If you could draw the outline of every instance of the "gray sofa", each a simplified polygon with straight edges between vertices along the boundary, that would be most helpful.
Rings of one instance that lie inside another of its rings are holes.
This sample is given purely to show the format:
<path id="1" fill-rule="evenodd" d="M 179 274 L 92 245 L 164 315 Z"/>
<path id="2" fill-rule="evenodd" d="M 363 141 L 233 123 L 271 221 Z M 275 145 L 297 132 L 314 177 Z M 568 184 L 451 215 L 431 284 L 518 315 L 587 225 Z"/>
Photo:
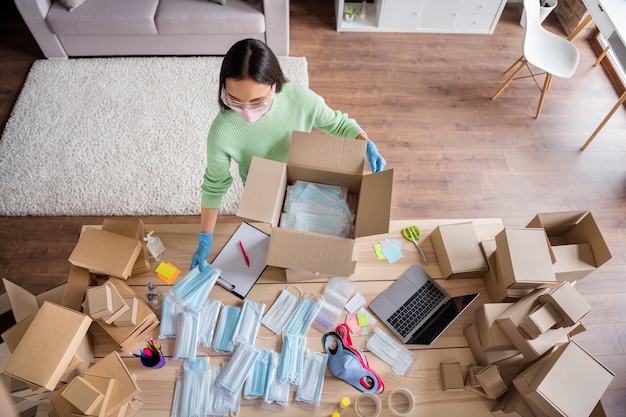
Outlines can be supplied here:
<path id="1" fill-rule="evenodd" d="M 224 55 L 230 46 L 242 38 L 256 38 L 262 40 L 278 55 L 289 55 L 289 0 L 226 0 L 224 5 L 207 0 L 88 0 L 71 11 L 57 0 L 15 0 L 18 9 L 46 58 L 55 58 L 98 56 L 208 55 Z"/>

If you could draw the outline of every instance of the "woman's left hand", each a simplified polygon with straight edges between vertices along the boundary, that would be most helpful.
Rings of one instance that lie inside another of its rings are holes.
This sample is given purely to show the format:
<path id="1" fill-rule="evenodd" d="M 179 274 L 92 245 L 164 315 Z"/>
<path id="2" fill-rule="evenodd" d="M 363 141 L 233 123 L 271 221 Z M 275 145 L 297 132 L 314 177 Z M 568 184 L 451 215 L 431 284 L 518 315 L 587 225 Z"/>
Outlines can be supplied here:
<path id="1" fill-rule="evenodd" d="M 366 147 L 366 156 L 371 168 L 372 173 L 379 172 L 383 170 L 386 164 L 386 161 L 378 151 L 376 146 L 372 140 L 368 140 Z"/>

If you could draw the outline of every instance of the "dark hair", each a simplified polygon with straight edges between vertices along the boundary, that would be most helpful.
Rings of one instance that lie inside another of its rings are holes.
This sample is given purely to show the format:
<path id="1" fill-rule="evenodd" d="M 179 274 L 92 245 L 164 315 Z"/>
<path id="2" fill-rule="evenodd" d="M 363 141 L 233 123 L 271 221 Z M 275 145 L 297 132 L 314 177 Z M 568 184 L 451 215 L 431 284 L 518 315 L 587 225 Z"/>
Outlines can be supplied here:
<path id="1" fill-rule="evenodd" d="M 224 109 L 229 109 L 221 99 L 221 91 L 224 86 L 227 78 L 233 78 L 238 80 L 250 78 L 259 83 L 270 85 L 276 84 L 276 92 L 280 92 L 283 84 L 288 81 L 285 77 L 276 56 L 270 48 L 264 43 L 257 39 L 245 39 L 233 44 L 224 57 L 221 65 L 218 96 L 219 105 Z"/>

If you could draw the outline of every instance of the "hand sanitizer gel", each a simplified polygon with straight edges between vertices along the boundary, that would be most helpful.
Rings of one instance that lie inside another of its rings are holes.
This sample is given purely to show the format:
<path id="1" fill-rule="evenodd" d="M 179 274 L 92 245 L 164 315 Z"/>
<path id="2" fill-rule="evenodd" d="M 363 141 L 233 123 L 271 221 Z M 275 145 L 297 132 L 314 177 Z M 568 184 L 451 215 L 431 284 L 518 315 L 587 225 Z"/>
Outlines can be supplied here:
<path id="1" fill-rule="evenodd" d="M 143 240 L 147 242 L 146 246 L 150 254 L 155 261 L 159 262 L 164 255 L 166 250 L 160 239 L 156 236 L 152 236 L 153 232 L 154 231 L 150 231 Z"/>

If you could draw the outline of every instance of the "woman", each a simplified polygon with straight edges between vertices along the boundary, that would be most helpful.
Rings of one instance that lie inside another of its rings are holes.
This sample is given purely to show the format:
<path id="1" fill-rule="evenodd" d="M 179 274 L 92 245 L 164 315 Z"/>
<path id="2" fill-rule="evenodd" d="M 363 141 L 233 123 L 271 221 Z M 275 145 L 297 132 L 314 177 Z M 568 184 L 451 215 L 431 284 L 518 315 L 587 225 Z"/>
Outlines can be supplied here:
<path id="1" fill-rule="evenodd" d="M 238 163 L 240 176 L 245 184 L 252 157 L 256 156 L 281 162 L 287 162 L 292 131 L 310 132 L 314 127 L 335 136 L 367 140 L 366 153 L 372 172 L 380 172 L 386 163 L 374 144 L 356 122 L 345 114 L 328 107 L 323 99 L 308 88 L 288 82 L 283 74 L 276 56 L 263 42 L 255 39 L 245 39 L 234 44 L 223 58 L 220 74 L 220 89 L 218 99 L 221 108 L 210 128 L 207 143 L 207 162 L 202 189 L 201 229 L 198 247 L 192 259 L 191 268 L 198 266 L 203 270 L 212 245 L 213 233 L 221 200 L 233 181 L 229 171 L 231 159 Z"/>

